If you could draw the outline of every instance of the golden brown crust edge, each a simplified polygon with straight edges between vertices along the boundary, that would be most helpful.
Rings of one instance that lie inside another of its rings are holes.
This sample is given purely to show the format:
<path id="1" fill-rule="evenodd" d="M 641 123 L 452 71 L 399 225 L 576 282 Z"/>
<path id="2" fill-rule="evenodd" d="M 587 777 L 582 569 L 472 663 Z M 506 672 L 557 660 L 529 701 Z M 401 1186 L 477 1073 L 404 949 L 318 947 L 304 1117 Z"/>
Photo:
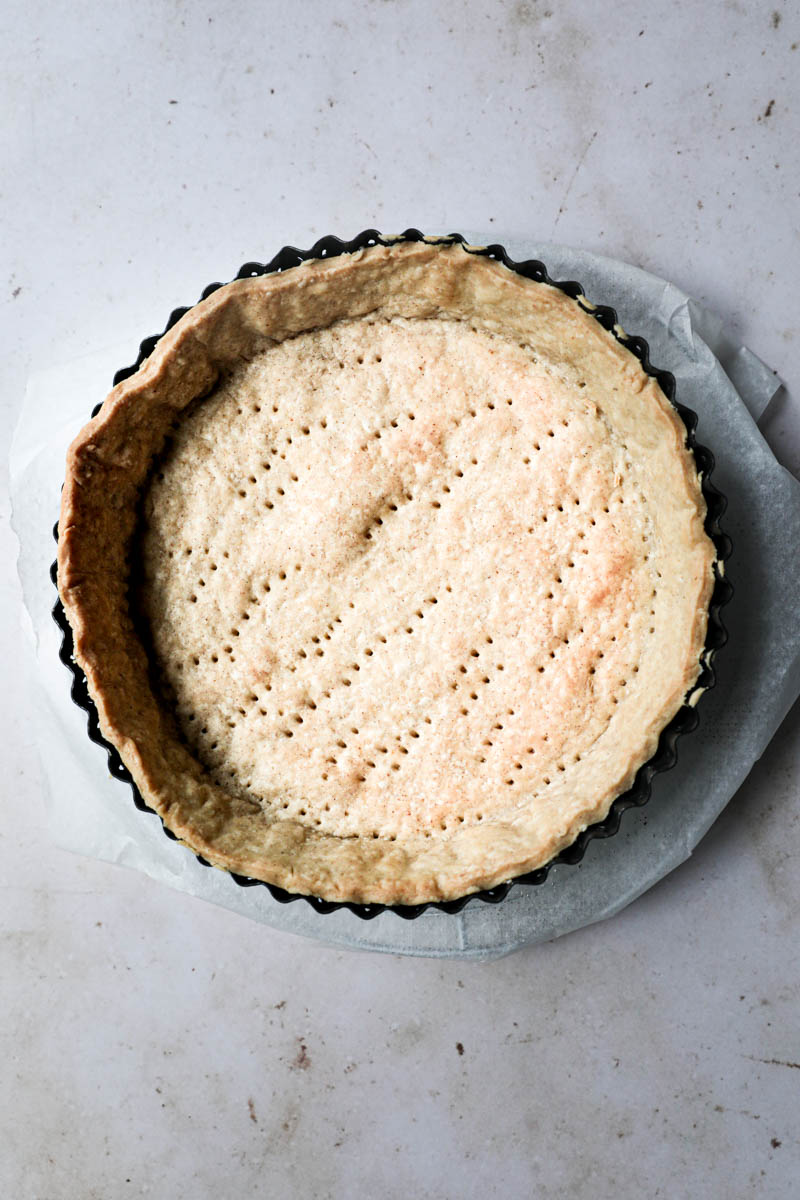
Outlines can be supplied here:
<path id="1" fill-rule="evenodd" d="M 382 294 L 381 278 L 387 265 L 394 267 L 399 289 L 414 288 L 416 311 L 425 316 L 479 302 L 483 291 L 498 284 L 536 289 L 495 262 L 422 244 L 375 249 L 279 275 L 235 282 L 200 304 L 164 337 L 138 373 L 114 388 L 97 417 L 84 428 L 69 449 L 59 528 L 58 573 L 60 595 L 74 633 L 75 653 L 97 707 L 103 735 L 118 749 L 144 797 L 183 842 L 217 866 L 324 899 L 403 904 L 452 898 L 493 885 L 547 863 L 587 825 L 604 817 L 615 797 L 628 788 L 639 766 L 654 753 L 661 729 L 674 716 L 698 675 L 713 579 L 714 550 L 702 530 L 704 508 L 693 460 L 687 451 L 682 456 L 686 493 L 695 505 L 694 536 L 700 552 L 694 581 L 694 634 L 663 722 L 590 811 L 575 813 L 566 825 L 533 844 L 511 831 L 497 830 L 490 850 L 474 831 L 465 831 L 454 854 L 452 844 L 410 845 L 323 839 L 294 821 L 268 822 L 260 811 L 216 788 L 180 742 L 149 685 L 147 660 L 127 612 L 127 547 L 134 528 L 137 496 L 170 425 L 193 400 L 209 391 L 222 371 L 239 357 L 300 330 L 309 307 L 317 325 L 341 316 L 341 294 L 360 313 L 399 305 L 395 295 Z M 636 378 L 640 394 L 648 391 L 682 447 L 686 436 L 678 415 L 632 357 L 566 296 L 548 289 L 547 300 L 597 331 L 590 355 L 611 355 L 623 373 Z M 426 290 L 419 280 L 443 254 L 449 261 L 443 277 Z M 355 302 L 346 287 L 354 273 Z M 142 441 L 143 414 L 150 437 Z M 459 278 L 465 262 L 470 281 Z M 333 278 L 345 288 L 324 286 Z"/>

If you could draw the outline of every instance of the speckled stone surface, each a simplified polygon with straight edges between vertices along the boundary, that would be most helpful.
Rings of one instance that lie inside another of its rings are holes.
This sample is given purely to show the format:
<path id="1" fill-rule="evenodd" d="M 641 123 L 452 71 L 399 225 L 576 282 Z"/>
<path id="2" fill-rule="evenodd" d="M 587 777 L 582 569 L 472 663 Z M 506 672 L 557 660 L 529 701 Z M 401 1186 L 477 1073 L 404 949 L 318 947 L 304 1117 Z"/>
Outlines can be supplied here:
<path id="1" fill-rule="evenodd" d="M 7 499 L 2 500 L 0 600 L 7 685 L 0 696 L 4 731 L 0 998 L 0 1181 L 4 1194 L 27 1199 L 268 1193 L 337 1199 L 352 1196 L 795 1197 L 800 1170 L 799 877 L 800 717 L 797 707 L 732 803 L 687 863 L 614 920 L 487 965 L 347 954 L 269 930 L 120 869 L 53 850 L 45 832 L 39 770 L 17 681 L 30 664 L 19 629 Z M 6 6 L 0 113 L 5 159 L 0 413 L 7 445 L 28 372 L 149 333 L 170 306 L 191 300 L 205 283 L 282 244 L 367 226 L 498 229 L 587 247 L 641 265 L 692 292 L 788 381 L 764 425 L 767 438 L 788 469 L 800 469 L 800 421 L 792 391 L 800 364 L 797 311 L 789 303 L 800 262 L 796 217 L 800 177 L 800 19 L 788 6 L 618 4 L 613 12 L 580 3 L 424 4 L 419 0 L 325 6 L 143 4 L 136 10 L 113 1 L 57 13 L 39 3 Z"/>

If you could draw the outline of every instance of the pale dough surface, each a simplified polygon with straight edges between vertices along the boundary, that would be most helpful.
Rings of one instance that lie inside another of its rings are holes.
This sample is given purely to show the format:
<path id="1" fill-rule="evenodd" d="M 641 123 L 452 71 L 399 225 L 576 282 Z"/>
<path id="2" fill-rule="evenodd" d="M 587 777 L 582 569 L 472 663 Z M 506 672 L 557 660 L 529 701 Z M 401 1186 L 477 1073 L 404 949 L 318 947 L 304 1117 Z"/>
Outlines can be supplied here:
<path id="1" fill-rule="evenodd" d="M 84 669 L 101 698 L 101 717 L 149 800 L 189 844 L 221 864 L 326 898 L 408 902 L 461 894 L 546 862 L 629 785 L 698 675 L 712 577 L 713 547 L 703 531 L 703 500 L 681 422 L 640 364 L 569 297 L 460 250 L 422 246 L 383 248 L 232 287 L 229 306 L 212 296 L 173 331 L 147 396 L 161 424 L 140 461 L 126 467 L 141 517 L 121 538 L 118 575 L 131 581 L 148 633 L 134 653 L 136 712 L 121 729 L 113 669 L 85 653 Z M 136 377 L 103 407 L 129 437 Z M 67 580 L 77 556 L 62 549 L 61 589 L 68 612 L 87 609 Z M 82 542 L 89 516 L 66 497 L 64 531 Z M 116 635 L 83 627 L 77 615 L 78 650 Z M 72 462 L 94 463 L 96 442 L 84 435 Z M 196 380 L 186 392 L 168 376 L 176 360 Z M 256 300 L 278 296 L 282 309 L 252 318 Z M 81 587 L 115 568 L 97 556 Z M 121 438 L 112 457 L 115 473 L 126 448 Z"/>

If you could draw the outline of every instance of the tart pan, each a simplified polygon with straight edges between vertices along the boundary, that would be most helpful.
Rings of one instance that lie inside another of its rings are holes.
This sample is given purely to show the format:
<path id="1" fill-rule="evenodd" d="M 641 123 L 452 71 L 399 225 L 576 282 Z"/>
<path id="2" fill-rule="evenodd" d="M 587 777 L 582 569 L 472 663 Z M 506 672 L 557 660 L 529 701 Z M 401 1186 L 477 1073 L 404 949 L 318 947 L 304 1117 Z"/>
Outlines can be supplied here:
<path id="1" fill-rule="evenodd" d="M 589 303 L 579 282 L 553 280 L 540 260 L 513 261 L 499 243 L 472 248 L 459 233 L 430 239 L 414 228 L 396 237 L 385 237 L 371 228 L 346 243 L 333 235 L 319 239 L 307 252 L 287 245 L 268 263 L 246 262 L 235 275 L 236 280 L 288 270 L 309 259 L 329 258 L 358 251 L 371 245 L 428 240 L 440 244 L 461 243 L 470 253 L 495 259 L 523 277 L 554 286 L 575 300 L 638 359 L 646 373 L 655 378 L 686 427 L 686 445 L 694 455 L 706 504 L 705 530 L 716 548 L 715 583 L 710 603 L 706 640 L 701 659 L 701 674 L 679 710 L 661 733 L 656 753 L 640 767 L 630 788 L 615 799 L 606 817 L 582 831 L 573 843 L 546 865 L 495 887 L 453 900 L 396 906 L 326 901 L 316 897 L 291 893 L 275 885 L 228 872 L 239 887 L 264 886 L 281 905 L 302 900 L 322 915 L 344 908 L 367 921 L 388 910 L 409 921 L 430 908 L 450 914 L 460 912 L 467 903 L 478 900 L 494 904 L 502 901 L 513 887 L 540 885 L 555 864 L 577 865 L 582 859 L 591 840 L 616 835 L 626 809 L 644 806 L 651 796 L 653 778 L 677 764 L 677 739 L 695 729 L 699 722 L 696 703 L 702 693 L 715 685 L 714 655 L 728 640 L 720 612 L 734 592 L 723 568 L 731 553 L 731 541 L 719 525 L 728 501 L 710 480 L 714 465 L 713 453 L 696 440 L 697 415 L 676 400 L 675 376 L 651 365 L 647 341 L 622 331 L 613 308 Z M 87 714 L 88 737 L 106 750 L 110 775 L 130 785 L 137 809 L 158 815 L 146 804 L 115 748 L 101 735 L 97 712 L 81 669 L 74 659 L 72 632 L 59 597 L 52 612 L 62 635 L 59 657 L 72 674 L 71 699 Z M 114 386 L 135 373 L 153 350 L 160 338 L 189 311 L 191 306 L 174 309 L 163 332 L 142 340 L 136 362 L 114 374 Z M 215 282 L 206 287 L 199 299 L 204 299 L 223 285 Z M 179 839 L 162 823 L 163 833 L 173 841 Z M 57 569 L 54 561 L 50 574 L 55 586 Z M 195 855 L 202 866 L 211 866 L 201 855 Z"/>

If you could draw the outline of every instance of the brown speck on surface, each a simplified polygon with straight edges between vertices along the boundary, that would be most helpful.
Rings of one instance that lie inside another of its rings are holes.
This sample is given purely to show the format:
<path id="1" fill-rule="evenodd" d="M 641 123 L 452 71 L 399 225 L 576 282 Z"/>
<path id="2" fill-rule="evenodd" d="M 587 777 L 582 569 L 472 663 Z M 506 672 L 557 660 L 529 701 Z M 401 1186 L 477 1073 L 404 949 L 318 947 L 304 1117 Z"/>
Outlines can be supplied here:
<path id="1" fill-rule="evenodd" d="M 22 286 L 16 286 L 12 291 L 12 298 L 16 299 L 20 294 L 22 290 Z"/>
<path id="2" fill-rule="evenodd" d="M 249 1115 L 250 1119 L 253 1123 L 257 1123 L 257 1117 L 255 1109 L 254 1102 L 252 1098 L 248 1098 L 247 1102 Z"/>
<path id="3" fill-rule="evenodd" d="M 772 26 L 776 29 L 780 26 L 782 19 L 782 14 L 777 10 L 773 10 L 771 17 L 771 22 Z"/>
<path id="4" fill-rule="evenodd" d="M 167 102 L 171 105 L 177 105 L 178 101 L 175 99 L 171 99 Z"/>
<path id="5" fill-rule="evenodd" d="M 296 1070 L 307 1070 L 311 1066 L 311 1062 L 304 1039 L 298 1037 L 296 1040 L 298 1049 L 294 1059 L 291 1064 L 291 1069 Z"/>
<path id="6" fill-rule="evenodd" d="M 762 1063 L 766 1065 L 777 1065 L 793 1069 L 797 1069 L 800 1070 L 800 1062 L 797 1062 L 785 1060 L 779 1060 L 775 1058 L 765 1059 L 752 1056 L 745 1056 L 751 1059 L 751 1061 Z"/>
<path id="7" fill-rule="evenodd" d="M 775 102 L 772 98 L 768 103 L 764 111 L 763 116 L 764 119 L 768 119 L 772 114 Z"/>
<path id="8" fill-rule="evenodd" d="M 282 1010 L 286 1005 L 286 1001 L 285 999 L 273 1005 L 274 1010 Z"/>
<path id="9" fill-rule="evenodd" d="M 782 1143 L 779 1139 L 773 1137 L 770 1142 L 771 1147 L 774 1149 L 781 1147 Z"/>
<path id="10" fill-rule="evenodd" d="M 702 200 L 698 199 L 697 202 L 697 208 L 698 210 L 702 210 L 704 206 Z"/>
<path id="11" fill-rule="evenodd" d="M 464 1045 L 460 1042 L 456 1042 L 456 1049 L 459 1056 L 463 1056 L 464 1052 Z"/>

